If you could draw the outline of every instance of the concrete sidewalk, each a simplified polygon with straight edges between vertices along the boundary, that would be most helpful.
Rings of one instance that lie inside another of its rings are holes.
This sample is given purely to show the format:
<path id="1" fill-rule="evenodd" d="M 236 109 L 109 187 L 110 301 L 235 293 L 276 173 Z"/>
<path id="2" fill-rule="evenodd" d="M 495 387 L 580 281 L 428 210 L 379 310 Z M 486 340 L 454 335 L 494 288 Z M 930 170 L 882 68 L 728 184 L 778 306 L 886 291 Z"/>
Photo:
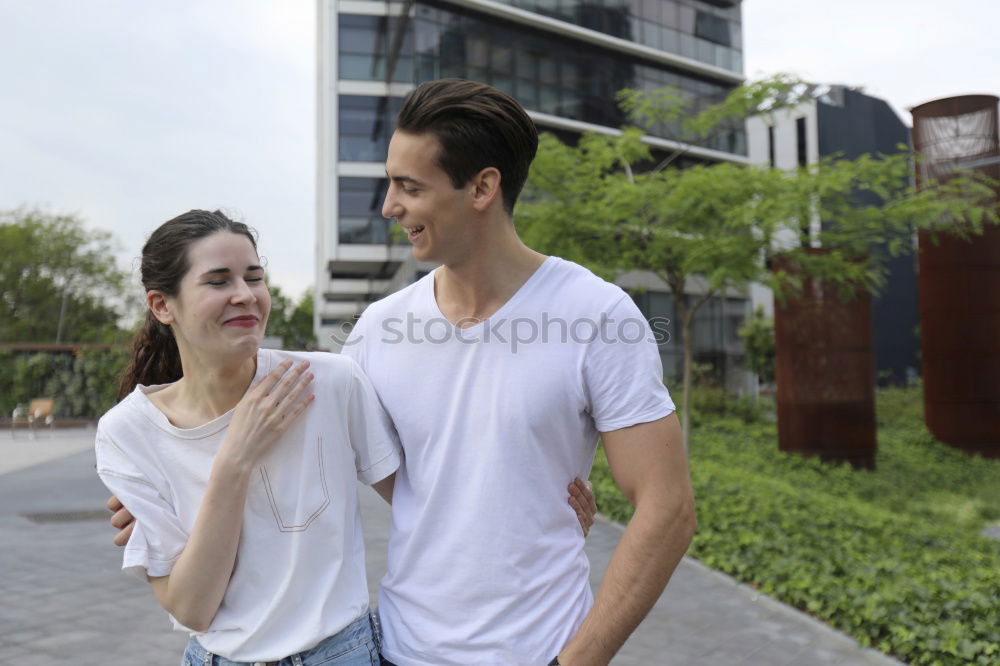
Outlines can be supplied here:
<path id="1" fill-rule="evenodd" d="M 92 431 L 43 433 L 34 442 L 0 435 L 0 611 L 0 663 L 21 666 L 65 664 L 103 666 L 176 666 L 187 637 L 171 631 L 167 616 L 158 607 L 147 585 L 120 572 L 120 552 L 111 543 L 112 532 L 103 509 L 107 494 L 93 470 Z M 753 666 L 899 664 L 873 651 L 860 648 L 853 640 L 690 559 L 684 559 L 660 601 L 613 662 L 617 666 L 649 665 L 680 666 L 708 664 Z M 389 509 L 373 491 L 363 487 L 361 494 L 365 523 L 370 589 L 374 590 L 385 566 Z M 621 533 L 621 526 L 601 520 L 588 536 L 587 551 L 593 566 L 592 582 L 596 586 Z"/>

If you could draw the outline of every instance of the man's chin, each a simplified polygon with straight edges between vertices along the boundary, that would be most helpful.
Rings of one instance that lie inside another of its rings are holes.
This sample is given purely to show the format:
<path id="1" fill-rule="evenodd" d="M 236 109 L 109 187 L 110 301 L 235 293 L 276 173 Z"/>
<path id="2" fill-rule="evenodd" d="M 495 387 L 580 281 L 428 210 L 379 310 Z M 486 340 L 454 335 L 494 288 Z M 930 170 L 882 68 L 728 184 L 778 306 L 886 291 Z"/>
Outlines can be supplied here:
<path id="1" fill-rule="evenodd" d="M 426 247 L 411 246 L 411 251 L 412 255 L 415 260 L 423 262 L 430 261 L 435 261 L 431 256 L 431 254 Z"/>

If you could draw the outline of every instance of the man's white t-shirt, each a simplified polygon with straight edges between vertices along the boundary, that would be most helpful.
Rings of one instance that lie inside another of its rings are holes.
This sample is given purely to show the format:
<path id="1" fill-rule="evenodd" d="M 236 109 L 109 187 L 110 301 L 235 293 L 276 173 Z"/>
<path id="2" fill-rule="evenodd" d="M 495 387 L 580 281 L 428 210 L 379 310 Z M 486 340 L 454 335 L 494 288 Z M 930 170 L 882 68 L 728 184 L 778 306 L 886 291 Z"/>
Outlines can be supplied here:
<path id="1" fill-rule="evenodd" d="M 356 480 L 371 484 L 388 476 L 398 468 L 401 458 L 393 429 L 365 375 L 351 359 L 325 353 L 299 353 L 265 350 L 258 351 L 255 384 L 283 360 L 310 361 L 316 400 L 265 454 L 251 477 L 235 566 L 221 606 L 207 631 L 196 635 L 204 649 L 234 661 L 274 661 L 309 648 L 341 630 L 366 612 L 369 604 Z M 213 461 L 233 416 L 232 410 L 194 429 L 175 428 L 146 396 L 167 386 L 140 386 L 100 419 L 96 441 L 97 474 L 137 519 L 135 529 L 124 551 L 123 568 L 154 577 L 167 576 L 186 544 L 202 502 Z"/>
<path id="2" fill-rule="evenodd" d="M 362 366 L 397 428 L 407 460 L 396 476 L 387 569 L 379 594 L 379 613 L 384 632 L 383 655 L 400 666 L 545 664 L 555 655 L 575 632 L 592 604 L 582 530 L 567 500 L 567 486 L 575 476 L 588 478 L 599 433 L 663 418 L 675 409 L 662 380 L 662 367 L 649 325 L 626 293 L 575 264 L 550 256 L 509 301 L 488 320 L 466 329 L 455 328 L 441 313 L 434 297 L 434 273 L 368 307 L 343 349 Z"/>

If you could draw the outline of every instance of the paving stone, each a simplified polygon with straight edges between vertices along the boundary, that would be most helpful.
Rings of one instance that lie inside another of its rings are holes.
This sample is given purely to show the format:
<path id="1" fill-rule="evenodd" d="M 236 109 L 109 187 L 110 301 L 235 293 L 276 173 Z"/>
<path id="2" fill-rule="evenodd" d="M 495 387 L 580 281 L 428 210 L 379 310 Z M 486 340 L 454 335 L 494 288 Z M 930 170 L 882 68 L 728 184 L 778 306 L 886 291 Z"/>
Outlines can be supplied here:
<path id="1" fill-rule="evenodd" d="M 177 666 L 188 636 L 174 630 L 146 584 L 120 571 L 120 550 L 112 545 L 113 530 L 104 520 L 34 523 L 21 514 L 37 512 L 81 512 L 102 510 L 107 494 L 93 472 L 92 432 L 59 433 L 62 457 L 55 457 L 51 446 L 36 465 L 20 450 L 17 469 L 0 474 L 0 649 L 0 663 L 21 666 L 63 664 L 113 666 Z M 900 663 L 858 645 L 850 638 L 686 557 L 658 602 L 612 663 L 616 666 L 730 666 L 776 666 L 782 664 L 815 666 L 896 666 Z M 369 488 L 360 489 L 365 531 L 369 587 L 375 600 L 378 581 L 385 570 L 389 515 L 388 506 Z M 623 530 L 619 525 L 602 520 L 594 526 L 586 544 L 595 592 Z"/>

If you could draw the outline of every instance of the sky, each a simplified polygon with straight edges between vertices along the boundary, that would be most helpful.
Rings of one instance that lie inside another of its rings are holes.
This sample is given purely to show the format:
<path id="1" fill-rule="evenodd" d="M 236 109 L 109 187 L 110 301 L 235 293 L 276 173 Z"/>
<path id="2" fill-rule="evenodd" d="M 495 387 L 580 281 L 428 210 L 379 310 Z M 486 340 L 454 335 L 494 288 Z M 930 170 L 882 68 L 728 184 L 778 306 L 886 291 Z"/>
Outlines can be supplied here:
<path id="1" fill-rule="evenodd" d="M 138 279 L 135 267 L 144 238 L 160 223 L 191 208 L 221 209 L 257 228 L 271 283 L 296 296 L 314 281 L 316 16 L 315 0 L 0 0 L 0 211 L 25 206 L 52 212 L 77 214 L 90 227 L 112 231 L 121 247 L 115 260 Z M 745 73 L 749 78 L 786 71 L 813 82 L 854 86 L 887 100 L 908 125 L 910 107 L 933 99 L 967 93 L 1000 94 L 1000 42 L 993 34 L 1000 20 L 1000 0 L 824 0 L 744 0 L 743 13 Z"/>

